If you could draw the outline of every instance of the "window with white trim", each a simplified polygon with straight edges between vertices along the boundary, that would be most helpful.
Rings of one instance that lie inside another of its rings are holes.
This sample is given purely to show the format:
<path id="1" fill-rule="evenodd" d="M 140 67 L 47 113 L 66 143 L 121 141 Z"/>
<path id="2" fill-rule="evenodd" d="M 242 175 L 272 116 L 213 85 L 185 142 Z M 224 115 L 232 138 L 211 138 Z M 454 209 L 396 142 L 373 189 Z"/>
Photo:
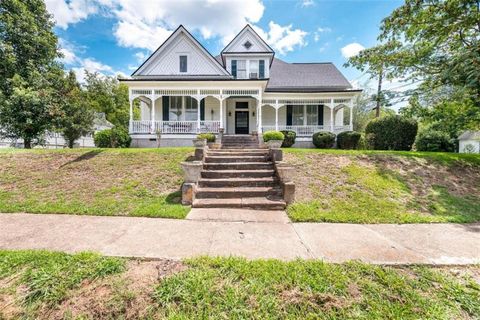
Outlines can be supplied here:
<path id="1" fill-rule="evenodd" d="M 257 60 L 250 60 L 249 65 L 250 68 L 249 73 L 249 78 L 254 79 L 260 78 L 259 77 L 259 61 Z"/>
<path id="2" fill-rule="evenodd" d="M 292 125 L 303 125 L 304 123 L 304 106 L 302 105 L 293 105 L 292 108 Z"/>
<path id="3" fill-rule="evenodd" d="M 318 106 L 316 105 L 308 105 L 306 106 L 307 112 L 307 125 L 317 125 L 318 123 Z"/>
<path id="4" fill-rule="evenodd" d="M 179 58 L 179 68 L 181 73 L 186 73 L 187 71 L 187 55 L 180 55 Z"/>
<path id="5" fill-rule="evenodd" d="M 197 101 L 193 98 L 188 96 L 186 97 L 185 98 L 185 120 L 188 121 L 193 121 L 197 120 L 197 114 L 198 116 L 197 109 L 197 105 L 198 107 Z"/>
<path id="6" fill-rule="evenodd" d="M 237 78 L 240 79 L 246 79 L 247 77 L 246 60 L 237 60 Z"/>
<path id="7" fill-rule="evenodd" d="M 169 109 L 169 120 L 172 121 L 180 121 L 183 113 L 182 107 L 182 103 L 183 97 L 179 96 L 171 96 L 169 99 L 170 108 Z"/>

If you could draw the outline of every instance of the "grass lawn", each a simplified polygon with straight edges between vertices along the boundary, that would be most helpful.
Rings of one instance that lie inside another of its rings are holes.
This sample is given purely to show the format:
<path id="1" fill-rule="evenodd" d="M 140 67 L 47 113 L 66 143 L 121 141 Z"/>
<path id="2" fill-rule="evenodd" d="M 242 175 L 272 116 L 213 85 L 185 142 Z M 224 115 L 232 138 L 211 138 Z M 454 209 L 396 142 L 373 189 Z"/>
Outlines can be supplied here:
<path id="1" fill-rule="evenodd" d="M 480 221 L 480 155 L 445 153 L 344 150 L 296 149 L 284 149 L 284 160 L 296 166 L 296 202 L 288 208 L 288 214 L 293 221 L 376 223 L 412 223 L 453 222 L 464 223 Z"/>
<path id="2" fill-rule="evenodd" d="M 184 218 L 190 209 L 180 204 L 181 195 L 179 191 L 184 178 L 180 163 L 192 155 L 193 148 L 163 148 L 159 149 L 88 149 L 38 150 L 0 149 L 0 212 L 59 213 L 64 214 L 114 215 L 179 218 Z"/>
<path id="3" fill-rule="evenodd" d="M 304 261 L 282 262 L 274 260 L 261 260 L 249 261 L 238 258 L 199 258 L 182 262 L 168 260 L 144 261 L 102 257 L 91 253 L 83 253 L 72 255 L 42 251 L 0 251 L 0 319 L 30 318 L 41 319 L 191 319 L 195 318 L 210 319 L 440 319 L 478 319 L 480 314 L 480 266 L 435 268 L 425 266 L 393 267 L 368 265 L 356 262 L 341 264 L 330 264 L 319 261 Z"/>

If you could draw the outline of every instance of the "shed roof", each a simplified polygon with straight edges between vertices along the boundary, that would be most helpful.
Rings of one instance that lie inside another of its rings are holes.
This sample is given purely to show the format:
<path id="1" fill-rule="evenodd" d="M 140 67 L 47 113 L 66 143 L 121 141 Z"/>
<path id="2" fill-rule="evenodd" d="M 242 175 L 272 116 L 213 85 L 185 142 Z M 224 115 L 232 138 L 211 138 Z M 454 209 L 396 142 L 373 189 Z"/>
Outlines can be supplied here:
<path id="1" fill-rule="evenodd" d="M 475 131 L 467 130 L 458 137 L 459 140 L 480 140 L 480 131 Z"/>

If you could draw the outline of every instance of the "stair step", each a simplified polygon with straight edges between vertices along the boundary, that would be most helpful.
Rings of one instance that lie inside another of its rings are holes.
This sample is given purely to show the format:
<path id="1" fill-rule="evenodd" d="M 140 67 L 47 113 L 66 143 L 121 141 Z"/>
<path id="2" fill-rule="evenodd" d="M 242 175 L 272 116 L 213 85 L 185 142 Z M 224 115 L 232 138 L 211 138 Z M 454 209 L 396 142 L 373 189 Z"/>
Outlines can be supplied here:
<path id="1" fill-rule="evenodd" d="M 196 197 L 197 199 L 214 198 L 220 199 L 235 198 L 260 197 L 273 198 L 281 198 L 282 192 L 280 187 L 225 187 L 217 188 L 201 187 L 197 189 Z"/>
<path id="2" fill-rule="evenodd" d="M 281 210 L 285 209 L 286 205 L 285 201 L 279 198 L 277 199 L 268 199 L 264 197 L 255 197 L 253 198 L 247 198 L 225 199 L 195 199 L 192 206 L 195 208 L 249 208 L 253 209 L 274 210 Z"/>
<path id="3" fill-rule="evenodd" d="M 205 163 L 203 167 L 206 170 L 273 170 L 273 162 L 237 162 L 235 163 Z"/>
<path id="4" fill-rule="evenodd" d="M 251 187 L 267 187 L 271 186 L 272 187 L 277 184 L 277 179 L 273 177 L 264 177 L 262 178 L 233 178 L 219 179 L 201 178 L 198 183 L 200 187 L 241 187 L 245 186 L 246 187 L 250 186 Z"/>
<path id="5" fill-rule="evenodd" d="M 263 162 L 267 161 L 266 156 L 208 156 L 206 157 L 205 158 L 205 162 L 208 163 L 227 163 L 246 162 Z"/>
<path id="6" fill-rule="evenodd" d="M 260 170 L 205 170 L 200 173 L 203 178 L 217 178 L 215 179 L 224 178 L 243 178 L 266 177 L 273 177 L 276 172 L 272 169 Z"/>
<path id="7" fill-rule="evenodd" d="M 229 151 L 224 151 L 225 149 L 221 150 L 223 151 L 216 151 L 218 150 L 212 151 L 208 151 L 207 157 L 208 156 L 266 156 L 268 155 L 268 151 L 264 150 L 254 151 L 247 151 L 243 150 L 229 149 Z"/>

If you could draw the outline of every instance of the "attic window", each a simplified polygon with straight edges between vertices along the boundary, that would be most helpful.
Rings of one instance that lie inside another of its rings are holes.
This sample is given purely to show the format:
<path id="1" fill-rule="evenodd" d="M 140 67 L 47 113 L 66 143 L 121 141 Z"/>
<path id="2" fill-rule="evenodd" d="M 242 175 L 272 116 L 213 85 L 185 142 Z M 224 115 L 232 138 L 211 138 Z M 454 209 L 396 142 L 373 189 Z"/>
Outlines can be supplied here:
<path id="1" fill-rule="evenodd" d="M 252 44 L 248 41 L 246 41 L 243 45 L 247 50 L 251 48 L 252 46 Z"/>

